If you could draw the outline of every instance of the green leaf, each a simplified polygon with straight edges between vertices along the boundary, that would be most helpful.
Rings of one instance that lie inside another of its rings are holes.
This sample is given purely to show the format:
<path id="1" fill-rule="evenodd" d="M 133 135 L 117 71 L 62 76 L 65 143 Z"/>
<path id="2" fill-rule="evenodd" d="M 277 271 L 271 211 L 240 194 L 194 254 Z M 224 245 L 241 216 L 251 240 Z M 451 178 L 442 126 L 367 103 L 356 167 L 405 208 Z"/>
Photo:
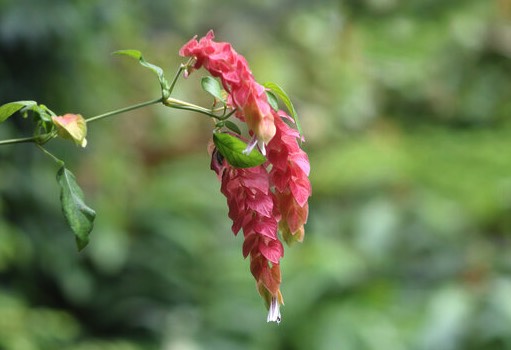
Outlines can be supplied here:
<path id="1" fill-rule="evenodd" d="M 34 101 L 19 101 L 15 102 L 11 102 L 0 106 L 0 123 L 4 121 L 15 113 L 22 109 L 23 108 L 28 107 L 35 106 L 38 104 Z"/>
<path id="2" fill-rule="evenodd" d="M 52 116 L 56 116 L 56 114 L 44 105 L 40 104 L 41 105 L 37 105 L 31 106 L 26 108 L 26 110 L 30 109 L 31 110 L 37 115 L 38 115 L 41 120 L 45 122 L 52 122 Z"/>
<path id="3" fill-rule="evenodd" d="M 112 53 L 114 54 L 123 55 L 131 57 L 136 59 L 139 60 L 143 59 L 143 57 L 141 51 L 132 49 L 128 49 L 124 50 L 119 50 Z"/>
<path id="4" fill-rule="evenodd" d="M 226 127 L 232 131 L 238 134 L 241 134 L 241 131 L 237 125 L 231 121 L 227 120 L 226 120 L 224 124 L 225 126 Z"/>
<path id="5" fill-rule="evenodd" d="M 114 52 L 113 54 L 123 55 L 131 57 L 137 59 L 141 65 L 149 69 L 155 73 L 158 77 L 160 84 L 162 92 L 162 97 L 165 99 L 170 96 L 170 86 L 164 75 L 163 69 L 160 67 L 145 61 L 140 51 L 131 49 L 126 50 L 119 50 Z"/>
<path id="6" fill-rule="evenodd" d="M 89 235 L 92 230 L 94 221 L 96 214 L 94 210 L 87 206 L 84 202 L 83 192 L 77 183 L 74 174 L 62 165 L 57 174 L 57 180 L 61 188 L 60 197 L 63 213 L 68 224 L 74 232 L 78 249 L 80 251 L 89 243 Z"/>
<path id="7" fill-rule="evenodd" d="M 298 118 L 296 111 L 289 97 L 285 91 L 278 85 L 272 82 L 268 82 L 263 84 L 263 86 L 271 90 L 274 94 L 280 98 L 288 110 L 296 125 L 298 131 L 301 136 L 303 136 L 303 133 Z"/>
<path id="8" fill-rule="evenodd" d="M 201 78 L 201 85 L 204 91 L 208 92 L 210 94 L 215 98 L 225 104 L 225 100 L 222 93 L 223 90 L 220 84 L 217 80 L 212 77 L 208 76 Z"/>
<path id="9" fill-rule="evenodd" d="M 232 135 L 225 133 L 216 133 L 212 135 L 214 143 L 218 150 L 231 166 L 241 168 L 248 168 L 257 166 L 264 163 L 266 159 L 257 149 L 253 149 L 251 153 L 247 155 L 243 153 L 247 146 L 242 140 Z"/>
<path id="10" fill-rule="evenodd" d="M 268 101 L 268 102 L 270 105 L 274 110 L 275 111 L 279 111 L 278 100 L 277 98 L 273 92 L 267 90 L 266 93 Z"/>

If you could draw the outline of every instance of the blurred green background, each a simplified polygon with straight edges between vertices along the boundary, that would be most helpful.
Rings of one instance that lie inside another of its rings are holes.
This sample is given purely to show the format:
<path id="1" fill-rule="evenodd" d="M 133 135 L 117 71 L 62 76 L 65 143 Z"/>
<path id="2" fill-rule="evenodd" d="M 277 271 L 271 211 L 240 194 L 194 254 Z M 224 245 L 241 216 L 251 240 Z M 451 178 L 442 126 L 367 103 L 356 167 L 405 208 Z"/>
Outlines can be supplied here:
<path id="1" fill-rule="evenodd" d="M 117 49 L 140 49 L 148 60 L 165 68 L 170 78 L 182 61 L 177 50 L 195 34 L 202 36 L 212 27 L 219 41 L 228 41 L 247 58 L 258 81 L 276 81 L 293 97 L 304 128 L 312 169 L 313 194 L 304 243 L 287 250 L 282 263 L 285 304 L 281 325 L 265 323 L 266 312 L 241 253 L 242 238 L 232 236 L 225 201 L 214 173 L 210 171 L 206 147 L 213 125 L 202 116 L 155 106 L 90 125 L 87 149 L 80 149 L 60 140 L 47 147 L 65 160 L 86 192 L 87 202 L 99 212 L 89 246 L 79 254 L 60 210 L 55 175 L 58 166 L 31 144 L 0 147 L 0 350 L 56 349 L 154 349 L 177 350 L 216 349 L 470 350 L 511 349 L 511 162 L 507 154 L 511 146 L 511 0 L 346 0 L 342 1 L 198 0 L 107 1 L 91 0 L 1 0 L 0 5 L 0 103 L 28 99 L 44 103 L 57 113 L 73 112 L 88 116 L 158 97 L 159 87 L 153 75 L 130 59 L 110 55 Z M 179 84 L 174 96 L 198 103 L 209 102 L 197 83 L 202 72 Z M 0 139 L 30 135 L 31 121 L 15 117 L 0 126 Z"/>

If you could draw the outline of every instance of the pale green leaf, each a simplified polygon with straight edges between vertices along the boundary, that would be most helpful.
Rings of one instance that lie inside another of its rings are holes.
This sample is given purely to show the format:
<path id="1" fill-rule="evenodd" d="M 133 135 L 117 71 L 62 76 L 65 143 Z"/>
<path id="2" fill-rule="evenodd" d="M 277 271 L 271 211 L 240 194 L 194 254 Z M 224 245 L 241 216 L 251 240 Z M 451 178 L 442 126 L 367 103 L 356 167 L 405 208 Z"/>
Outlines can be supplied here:
<path id="1" fill-rule="evenodd" d="M 237 126 L 234 122 L 227 120 L 226 120 L 224 124 L 225 126 L 226 127 L 232 131 L 238 134 L 241 134 L 241 130 L 239 129 L 238 124 Z"/>
<path id="2" fill-rule="evenodd" d="M 276 98 L 275 94 L 271 91 L 267 90 L 266 93 L 268 101 L 268 102 L 274 111 L 278 111 L 279 109 L 277 96 Z"/>
<path id="3" fill-rule="evenodd" d="M 243 153 L 247 146 L 242 140 L 232 135 L 225 133 L 216 133 L 212 135 L 214 143 L 218 150 L 231 166 L 239 168 L 248 168 L 257 166 L 264 163 L 267 159 L 255 148 L 247 155 Z"/>
<path id="4" fill-rule="evenodd" d="M 115 54 L 128 56 L 134 58 L 138 60 L 142 59 L 142 55 L 141 51 L 132 49 L 128 49 L 124 50 L 119 50 L 112 53 Z"/>
<path id="5" fill-rule="evenodd" d="M 37 105 L 38 104 L 34 101 L 19 101 L 15 102 L 11 102 L 0 106 L 0 123 L 4 121 L 11 116 L 23 108 Z"/>
<path id="6" fill-rule="evenodd" d="M 208 76 L 201 78 L 201 85 L 204 91 L 208 92 L 211 95 L 216 99 L 224 103 L 225 103 L 225 100 L 222 92 L 223 90 L 220 84 L 217 80 L 212 77 Z"/>
<path id="7" fill-rule="evenodd" d="M 291 115 L 296 125 L 296 127 L 300 135 L 303 136 L 303 133 L 298 118 L 296 111 L 288 95 L 280 86 L 272 82 L 268 82 L 262 85 L 274 93 L 282 101 Z"/>
<path id="8" fill-rule="evenodd" d="M 141 65 L 149 69 L 155 73 L 158 77 L 162 91 L 162 95 L 164 99 L 168 98 L 170 94 L 170 86 L 164 75 L 164 72 L 162 68 L 146 61 L 140 51 L 131 49 L 126 50 L 119 50 L 114 52 L 113 54 L 123 55 L 131 57 L 137 59 Z"/>

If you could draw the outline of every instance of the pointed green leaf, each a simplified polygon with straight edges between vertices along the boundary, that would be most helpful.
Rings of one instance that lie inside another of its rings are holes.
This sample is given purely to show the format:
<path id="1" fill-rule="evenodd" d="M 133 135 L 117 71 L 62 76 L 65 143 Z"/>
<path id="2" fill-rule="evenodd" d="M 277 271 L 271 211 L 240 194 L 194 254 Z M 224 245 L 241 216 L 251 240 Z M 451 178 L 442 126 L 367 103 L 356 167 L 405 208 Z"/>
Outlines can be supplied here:
<path id="1" fill-rule="evenodd" d="M 231 166 L 241 168 L 248 168 L 257 166 L 264 163 L 266 159 L 257 149 L 253 149 L 251 153 L 247 155 L 243 153 L 247 146 L 242 140 L 232 135 L 225 133 L 216 133 L 212 135 L 214 143 L 218 150 Z"/>
<path id="2" fill-rule="evenodd" d="M 267 90 L 266 93 L 268 101 L 268 102 L 273 109 L 274 111 L 278 111 L 279 109 L 277 96 L 276 98 L 275 94 L 271 91 Z"/>
<path id="3" fill-rule="evenodd" d="M 286 107 L 294 121 L 296 125 L 298 131 L 301 136 L 303 136 L 302 130 L 298 118 L 296 111 L 289 97 L 285 91 L 278 85 L 272 82 L 268 82 L 262 85 L 265 87 L 271 90 L 274 94 L 280 98 Z"/>
<path id="4" fill-rule="evenodd" d="M 5 104 L 1 106 L 0 107 L 0 123 L 4 121 L 15 113 L 22 109 L 26 107 L 35 106 L 38 104 L 34 101 L 16 101 L 18 102 L 13 102 Z"/>
<path id="5" fill-rule="evenodd" d="M 77 183 L 74 174 L 62 165 L 57 174 L 57 180 L 61 188 L 60 197 L 63 213 L 68 224 L 74 232 L 78 249 L 80 251 L 89 243 L 89 235 L 92 230 L 94 221 L 96 214 L 94 210 L 87 206 L 84 202 L 83 192 Z"/>
<path id="6" fill-rule="evenodd" d="M 226 127 L 232 131 L 238 134 L 241 134 L 241 130 L 239 128 L 234 122 L 227 120 L 226 120 L 224 124 L 225 126 Z"/>
<path id="7" fill-rule="evenodd" d="M 163 69 L 160 67 L 150 63 L 146 61 L 143 57 L 141 52 L 137 50 L 130 49 L 128 50 L 119 50 L 114 52 L 113 54 L 123 55 L 131 57 L 137 59 L 141 65 L 149 69 L 155 73 L 158 77 L 162 91 L 162 95 L 164 99 L 168 98 L 170 94 L 170 86 L 167 80 L 165 79 Z"/>
<path id="8" fill-rule="evenodd" d="M 225 103 L 225 100 L 223 96 L 222 91 L 223 90 L 220 84 L 217 80 L 210 76 L 206 76 L 201 79 L 201 85 L 204 91 L 208 92 L 210 94 L 216 99 L 224 103 Z"/>
<path id="9" fill-rule="evenodd" d="M 125 50 L 119 50 L 112 53 L 114 54 L 123 55 L 131 57 L 136 59 L 139 60 L 143 58 L 141 51 L 132 49 L 127 49 Z"/>

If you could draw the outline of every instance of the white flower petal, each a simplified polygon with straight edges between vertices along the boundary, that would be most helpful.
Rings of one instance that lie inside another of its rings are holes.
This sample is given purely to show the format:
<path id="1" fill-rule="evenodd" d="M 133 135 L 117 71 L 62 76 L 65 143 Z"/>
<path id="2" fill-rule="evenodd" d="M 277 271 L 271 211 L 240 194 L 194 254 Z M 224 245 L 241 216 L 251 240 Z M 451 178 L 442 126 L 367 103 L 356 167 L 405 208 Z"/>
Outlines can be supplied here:
<path id="1" fill-rule="evenodd" d="M 270 305 L 269 312 L 268 310 L 267 322 L 275 322 L 280 323 L 281 320 L 280 307 L 278 300 L 276 297 L 272 297 L 272 299 Z"/>
<path id="2" fill-rule="evenodd" d="M 254 136 L 250 142 L 247 145 L 246 149 L 242 151 L 243 154 L 248 155 L 250 154 L 257 144 L 257 140 Z"/>

